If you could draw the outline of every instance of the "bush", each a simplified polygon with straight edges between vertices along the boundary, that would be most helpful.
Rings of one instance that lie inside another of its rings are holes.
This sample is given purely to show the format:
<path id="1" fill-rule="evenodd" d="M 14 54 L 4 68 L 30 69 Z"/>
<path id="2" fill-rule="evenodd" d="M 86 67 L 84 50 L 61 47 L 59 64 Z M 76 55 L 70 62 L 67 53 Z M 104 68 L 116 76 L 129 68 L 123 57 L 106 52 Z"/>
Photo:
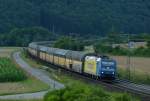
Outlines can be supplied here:
<path id="1" fill-rule="evenodd" d="M 23 71 L 19 70 L 16 66 L 11 60 L 12 59 L 6 58 L 0 58 L 0 82 L 12 82 L 24 80 L 26 79 L 26 77 Z"/>
<path id="2" fill-rule="evenodd" d="M 137 101 L 133 99 L 132 99 L 130 95 L 126 94 L 120 94 L 116 93 L 118 94 L 110 93 L 105 91 L 101 88 L 99 87 L 91 86 L 83 84 L 79 83 L 81 84 L 74 84 L 71 86 L 69 86 L 64 89 L 53 91 L 46 94 L 44 98 L 44 101 Z"/>
<path id="3" fill-rule="evenodd" d="M 67 49 L 78 51 L 82 51 L 84 48 L 84 46 L 81 42 L 69 37 L 63 37 L 59 38 L 54 44 L 54 47 L 58 48 Z"/>
<path id="4" fill-rule="evenodd" d="M 134 50 L 133 51 L 133 56 L 139 56 L 150 57 L 150 48 L 138 47 L 140 48 L 138 48 Z"/>
<path id="5" fill-rule="evenodd" d="M 115 101 L 133 101 L 131 96 L 126 93 L 122 94 L 121 96 L 117 96 L 115 99 Z"/>
<path id="6" fill-rule="evenodd" d="M 112 47 L 108 45 L 104 45 L 100 43 L 101 44 L 96 44 L 95 46 L 95 50 L 97 53 L 106 54 L 119 55 L 127 55 L 129 51 L 126 49 L 124 49 L 118 46 L 119 47 L 112 48 Z"/>

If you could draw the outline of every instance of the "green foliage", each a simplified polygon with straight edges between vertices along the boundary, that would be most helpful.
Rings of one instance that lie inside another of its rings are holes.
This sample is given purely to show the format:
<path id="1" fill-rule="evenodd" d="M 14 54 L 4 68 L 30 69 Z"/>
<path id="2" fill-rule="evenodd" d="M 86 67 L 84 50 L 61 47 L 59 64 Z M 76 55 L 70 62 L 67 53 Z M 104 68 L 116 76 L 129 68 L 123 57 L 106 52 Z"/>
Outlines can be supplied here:
<path id="1" fill-rule="evenodd" d="M 95 45 L 95 49 L 96 53 L 104 54 L 108 54 L 119 55 L 127 55 L 129 51 L 127 49 L 123 49 L 120 47 L 118 47 L 112 48 L 112 46 L 100 43 L 99 43 Z"/>
<path id="2" fill-rule="evenodd" d="M 84 46 L 81 42 L 70 37 L 63 37 L 59 38 L 54 44 L 54 47 L 58 48 L 67 49 L 80 51 L 83 50 Z"/>
<path id="3" fill-rule="evenodd" d="M 147 41 L 147 46 L 150 50 L 150 41 Z"/>
<path id="4" fill-rule="evenodd" d="M 132 97 L 126 93 L 121 96 L 116 97 L 115 101 L 132 101 Z"/>
<path id="5" fill-rule="evenodd" d="M 107 40 L 110 44 L 119 43 L 123 41 L 123 39 L 122 41 L 120 36 L 121 34 L 119 32 L 115 31 L 114 27 L 113 26 L 111 30 L 107 35 L 107 39 L 106 42 Z"/>
<path id="6" fill-rule="evenodd" d="M 26 27 L 41 26 L 51 30 L 55 29 L 55 31 L 60 32 L 68 33 L 69 32 L 84 33 L 101 34 L 108 33 L 109 30 L 113 27 L 116 31 L 120 32 L 137 33 L 146 32 L 150 32 L 149 25 L 150 20 L 149 17 L 150 8 L 150 4 L 149 0 L 115 0 L 60 0 L 20 0 L 22 1 L 16 0 L 0 0 L 0 5 L 1 3 L 0 10 L 1 8 L 0 19 L 1 24 L 0 27 L 0 31 L 3 32 L 7 32 L 14 28 L 21 28 Z"/>
<path id="7" fill-rule="evenodd" d="M 101 88 L 97 86 L 96 88 L 93 86 L 91 86 L 80 83 L 80 85 L 78 84 L 74 84 L 71 86 L 69 86 L 64 89 L 53 91 L 46 94 L 44 98 L 44 101 L 137 101 L 130 96 L 131 95 L 125 94 L 117 94 L 109 93 L 105 91 Z"/>
<path id="8" fill-rule="evenodd" d="M 150 82 L 150 74 L 146 73 L 142 73 L 137 71 L 130 70 L 130 80 L 133 82 L 143 84 L 148 84 L 149 86 Z M 128 73 L 129 73 L 126 69 L 118 68 L 118 77 L 122 79 L 129 79 L 129 77 Z"/>
<path id="9" fill-rule="evenodd" d="M 10 31 L 8 35 L 0 35 L 0 45 L 3 46 L 1 45 L 16 46 L 27 46 L 28 44 L 29 43 L 33 41 L 44 41 L 48 40 L 52 38 L 52 34 L 47 30 L 41 27 L 32 27 L 30 28 L 16 28 Z"/>
<path id="10" fill-rule="evenodd" d="M 99 44 L 97 44 L 93 47 L 95 47 L 95 52 L 98 53 L 108 53 L 112 51 L 112 50 L 111 46 Z"/>
<path id="11" fill-rule="evenodd" d="M 110 45 L 100 42 L 96 44 L 95 44 L 94 48 L 95 47 L 96 54 L 97 53 L 104 54 L 119 55 L 126 55 L 135 56 L 146 57 L 150 57 L 150 45 L 149 47 L 150 43 L 148 40 L 147 48 L 145 47 L 141 47 L 133 49 L 122 48 L 118 46 L 114 48 Z"/>
<path id="12" fill-rule="evenodd" d="M 150 48 L 139 47 L 139 48 L 133 50 L 133 54 L 131 55 L 135 56 L 139 56 L 150 57 Z"/>
<path id="13" fill-rule="evenodd" d="M 16 66 L 11 60 L 12 59 L 6 58 L 0 58 L 0 82 L 12 82 L 24 80 L 26 79 L 26 76 L 23 71 L 19 70 Z"/>

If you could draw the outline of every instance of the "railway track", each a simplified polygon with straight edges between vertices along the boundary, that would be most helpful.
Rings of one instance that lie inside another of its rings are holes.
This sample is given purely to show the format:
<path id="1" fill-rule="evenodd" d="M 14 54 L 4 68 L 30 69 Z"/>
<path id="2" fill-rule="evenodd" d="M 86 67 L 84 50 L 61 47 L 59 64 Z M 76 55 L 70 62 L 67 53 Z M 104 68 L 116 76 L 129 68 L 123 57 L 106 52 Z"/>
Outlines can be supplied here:
<path id="1" fill-rule="evenodd" d="M 115 81 L 117 82 L 112 85 L 123 88 L 128 91 L 135 94 L 145 98 L 150 98 L 150 86 L 145 85 L 141 84 L 136 84 L 129 81 L 124 80 L 120 80 L 118 79 Z M 148 101 L 150 101 L 149 99 Z"/>
<path id="2" fill-rule="evenodd" d="M 114 91 L 125 92 L 130 93 L 130 94 L 138 97 L 143 101 L 150 101 L 150 86 L 141 84 L 136 84 L 132 82 L 125 80 L 116 79 L 116 81 L 112 82 L 108 82 L 99 80 L 93 79 L 89 77 L 84 76 L 77 73 L 73 72 L 67 70 L 67 71 L 63 69 L 61 69 L 62 72 L 66 74 L 66 72 L 68 72 L 67 75 L 71 75 L 72 76 L 76 79 L 80 79 L 79 78 L 85 81 L 85 82 L 90 83 L 101 85 L 105 88 L 110 91 Z"/>

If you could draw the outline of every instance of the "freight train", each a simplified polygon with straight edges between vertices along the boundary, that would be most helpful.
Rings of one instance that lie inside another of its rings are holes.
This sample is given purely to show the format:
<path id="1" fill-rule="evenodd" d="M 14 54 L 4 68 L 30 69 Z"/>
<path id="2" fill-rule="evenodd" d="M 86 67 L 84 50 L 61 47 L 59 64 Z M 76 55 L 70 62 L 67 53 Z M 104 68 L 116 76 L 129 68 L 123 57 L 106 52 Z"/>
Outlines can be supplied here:
<path id="1" fill-rule="evenodd" d="M 83 52 L 68 50 L 60 49 L 46 46 L 38 44 L 35 42 L 31 43 L 30 43 L 27 50 L 31 55 L 49 63 L 68 70 L 71 71 L 79 73 L 86 76 L 90 76 L 93 77 L 93 78 L 114 80 L 116 77 L 116 61 L 105 56 L 99 56 L 95 54 L 88 54 Z"/>

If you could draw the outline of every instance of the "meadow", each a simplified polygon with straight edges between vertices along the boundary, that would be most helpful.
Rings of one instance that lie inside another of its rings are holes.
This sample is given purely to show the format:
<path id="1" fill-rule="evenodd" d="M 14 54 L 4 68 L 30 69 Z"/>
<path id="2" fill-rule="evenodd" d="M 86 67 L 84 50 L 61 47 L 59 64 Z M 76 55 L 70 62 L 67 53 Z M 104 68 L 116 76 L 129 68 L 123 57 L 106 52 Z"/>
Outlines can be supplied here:
<path id="1" fill-rule="evenodd" d="M 140 83 L 149 84 L 150 86 L 150 58 L 146 57 L 130 57 L 130 78 L 129 78 L 127 68 L 128 68 L 127 61 L 128 58 L 125 56 L 112 56 L 112 58 L 113 58 L 117 61 L 118 73 L 119 78 L 127 79 L 131 79 L 130 80 L 136 83 Z"/>
<path id="2" fill-rule="evenodd" d="M 27 73 L 22 70 L 16 63 L 12 58 L 12 53 L 16 51 L 20 51 L 21 49 L 22 48 L 14 47 L 1 47 L 0 50 L 0 95 L 16 94 L 23 93 L 35 92 L 42 91 L 49 89 L 49 87 L 48 85 L 33 77 Z"/>
<path id="3" fill-rule="evenodd" d="M 0 100 L 1 101 L 42 101 L 44 100 L 35 99 L 27 100 L 23 99 L 25 100 Z"/>
<path id="4" fill-rule="evenodd" d="M 0 58 L 0 82 L 11 82 L 22 81 L 26 79 L 27 79 L 27 78 L 24 72 L 20 69 L 12 62 L 10 58 L 6 58 L 2 57 L 4 58 Z"/>

